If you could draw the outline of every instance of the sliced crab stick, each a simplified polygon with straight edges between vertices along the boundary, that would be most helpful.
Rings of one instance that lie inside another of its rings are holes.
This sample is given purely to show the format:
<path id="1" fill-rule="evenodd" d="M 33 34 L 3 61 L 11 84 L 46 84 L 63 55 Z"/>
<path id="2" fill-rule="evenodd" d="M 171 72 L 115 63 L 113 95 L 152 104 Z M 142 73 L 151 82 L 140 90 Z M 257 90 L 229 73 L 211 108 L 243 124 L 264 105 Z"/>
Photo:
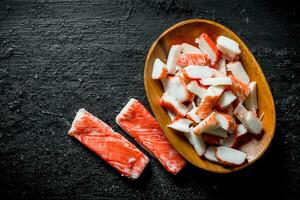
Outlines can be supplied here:
<path id="1" fill-rule="evenodd" d="M 231 78 L 225 77 L 220 77 L 216 78 L 204 78 L 199 82 L 203 85 L 211 85 L 215 86 L 220 85 L 231 85 L 232 83 L 232 82 Z"/>
<path id="2" fill-rule="evenodd" d="M 238 124 L 236 131 L 237 136 L 239 137 L 247 133 L 247 130 L 243 124 Z"/>
<path id="3" fill-rule="evenodd" d="M 244 104 L 245 102 L 245 107 L 250 111 L 254 113 L 256 116 L 256 112 L 258 108 L 257 99 L 257 83 L 255 82 L 250 82 L 249 86 L 250 92 L 246 99 L 245 98 Z"/>
<path id="4" fill-rule="evenodd" d="M 170 124 L 167 126 L 173 129 L 181 132 L 185 132 L 188 133 L 189 131 L 189 127 L 192 122 L 191 120 L 185 118 L 182 118 L 175 120 Z"/>
<path id="5" fill-rule="evenodd" d="M 254 115 L 253 112 L 249 111 L 248 112 L 245 118 L 245 120 L 246 124 L 245 122 L 246 127 L 249 131 L 251 133 L 256 134 L 260 134 L 262 131 L 263 126 L 261 120 L 260 122 L 259 118 Z"/>
<path id="6" fill-rule="evenodd" d="M 231 148 L 224 146 L 220 146 L 216 148 L 216 156 L 219 161 L 223 164 L 231 166 L 235 166 L 243 164 L 246 160 L 247 156 L 247 154 L 241 151 Z"/>
<path id="7" fill-rule="evenodd" d="M 215 152 L 216 152 L 216 148 L 215 146 L 211 146 L 209 147 L 208 147 L 204 155 L 205 158 L 210 161 L 213 162 L 219 163 L 219 161 L 216 157 Z"/>
<path id="8" fill-rule="evenodd" d="M 214 78 L 226 78 L 227 76 L 221 72 L 216 69 L 213 69 L 214 74 L 213 75 Z"/>
<path id="9" fill-rule="evenodd" d="M 131 179 L 137 179 L 141 174 L 149 161 L 148 157 L 145 155 L 124 137 L 118 133 L 114 132 L 112 128 L 99 119 L 95 117 L 84 109 L 80 109 L 77 113 L 76 116 L 68 133 L 69 135 L 74 137 L 78 140 L 84 145 L 94 152 L 123 175 L 124 175 Z"/>
<path id="10" fill-rule="evenodd" d="M 220 72 L 225 75 L 227 75 L 227 70 L 226 63 L 225 59 L 221 59 L 217 62 L 216 67 L 216 69 Z"/>
<path id="11" fill-rule="evenodd" d="M 249 84 L 249 80 L 250 80 L 245 70 L 244 69 L 242 64 L 240 64 L 242 63 L 238 61 L 236 62 L 232 62 L 227 64 L 227 70 L 232 72 L 230 73 L 232 73 L 236 78 L 243 82 L 247 84 Z"/>
<path id="12" fill-rule="evenodd" d="M 187 86 L 187 90 L 196 95 L 200 97 L 201 98 L 203 98 L 207 89 L 201 85 L 200 85 L 198 81 L 194 80 L 190 82 Z"/>
<path id="13" fill-rule="evenodd" d="M 227 131 L 234 128 L 234 120 L 232 115 L 223 113 L 216 113 L 216 117 L 219 125 L 220 125 L 220 127 Z"/>
<path id="14" fill-rule="evenodd" d="M 152 73 L 152 79 L 161 79 L 167 77 L 168 73 L 168 71 L 165 64 L 159 59 L 157 58 L 154 62 Z"/>
<path id="15" fill-rule="evenodd" d="M 200 50 L 206 54 L 207 54 L 210 60 L 212 65 L 216 65 L 214 64 L 220 59 L 221 55 L 220 51 L 217 49 L 216 45 L 212 40 L 206 33 L 202 33 L 199 38 L 196 38 L 195 42 L 198 43 Z"/>
<path id="16" fill-rule="evenodd" d="M 175 76 L 168 76 L 167 78 L 161 79 L 162 84 L 166 93 L 170 96 L 171 96 L 176 100 L 180 102 L 184 102 L 184 101 L 188 100 L 189 96 L 188 92 L 186 88 L 186 85 L 184 81 L 181 77 Z"/>
<path id="17" fill-rule="evenodd" d="M 181 48 L 182 51 L 180 51 L 184 54 L 203 54 L 203 52 L 198 48 L 192 45 L 186 43 L 182 43 L 181 46 L 182 50 Z"/>
<path id="18" fill-rule="evenodd" d="M 197 135 L 199 135 L 208 130 L 215 129 L 219 127 L 215 112 L 212 112 L 209 116 L 199 123 L 194 129 L 194 133 Z"/>
<path id="19" fill-rule="evenodd" d="M 178 65 L 184 67 L 184 66 L 193 65 L 198 65 L 202 66 L 210 64 L 209 63 L 209 62 L 207 54 L 180 54 L 180 55 L 177 62 Z"/>
<path id="20" fill-rule="evenodd" d="M 218 104 L 221 109 L 225 109 L 226 108 L 236 100 L 236 96 L 230 91 L 225 91 L 220 98 Z"/>
<path id="21" fill-rule="evenodd" d="M 217 128 L 213 129 L 209 129 L 205 131 L 205 133 L 216 136 L 222 138 L 227 138 L 228 136 L 227 131 L 221 128 Z"/>
<path id="22" fill-rule="evenodd" d="M 190 65 L 186 67 L 182 70 L 184 76 L 191 79 L 197 79 L 208 78 L 212 77 L 214 73 L 212 69 L 207 66 Z"/>
<path id="23" fill-rule="evenodd" d="M 174 74 L 176 73 L 176 69 L 177 63 L 181 50 L 181 45 L 172 45 L 169 51 L 168 57 L 167 60 L 167 64 L 166 64 L 167 66 L 168 74 Z"/>
<path id="24" fill-rule="evenodd" d="M 195 123 L 199 123 L 201 121 L 200 118 L 196 113 L 198 108 L 197 107 L 193 107 L 195 108 L 191 108 L 193 109 L 191 110 L 187 113 L 186 117 Z"/>
<path id="25" fill-rule="evenodd" d="M 207 90 L 198 107 L 197 114 L 200 118 L 201 119 L 203 119 L 207 117 L 212 111 L 213 106 L 217 103 L 221 95 L 224 90 L 224 87 L 222 86 L 210 86 Z"/>
<path id="26" fill-rule="evenodd" d="M 192 126 L 189 133 L 184 133 L 189 142 L 194 148 L 196 152 L 199 156 L 201 156 L 205 153 L 206 149 L 206 146 L 201 135 L 196 135 L 194 132 L 194 130 Z"/>
<path id="27" fill-rule="evenodd" d="M 246 124 L 246 120 L 245 120 L 248 113 L 248 110 L 244 107 L 242 103 L 239 103 L 234 110 L 233 113 L 236 118 L 244 124 Z"/>
<path id="28" fill-rule="evenodd" d="M 231 58 L 233 58 L 240 54 L 241 52 L 240 47 L 239 49 L 239 44 L 233 40 L 227 37 L 223 36 L 219 36 L 217 39 L 217 48 L 224 54 Z"/>
<path id="29" fill-rule="evenodd" d="M 250 92 L 250 90 L 248 84 L 245 83 L 236 78 L 237 77 L 231 76 L 232 81 L 231 90 L 239 100 L 241 102 L 243 102 Z"/>
<path id="30" fill-rule="evenodd" d="M 166 109 L 172 112 L 176 115 L 180 117 L 184 117 L 187 113 L 188 112 L 188 108 L 183 104 L 182 104 L 177 101 L 171 96 L 170 96 L 166 93 L 164 93 L 160 100 L 160 105 Z"/>
<path id="31" fill-rule="evenodd" d="M 141 103 L 135 99 L 131 99 L 116 118 L 117 124 L 139 143 L 143 147 L 151 154 L 158 159 L 167 171 L 173 174 L 176 174 L 185 166 L 186 162 L 182 157 L 173 147 L 163 133 L 157 121 Z"/>

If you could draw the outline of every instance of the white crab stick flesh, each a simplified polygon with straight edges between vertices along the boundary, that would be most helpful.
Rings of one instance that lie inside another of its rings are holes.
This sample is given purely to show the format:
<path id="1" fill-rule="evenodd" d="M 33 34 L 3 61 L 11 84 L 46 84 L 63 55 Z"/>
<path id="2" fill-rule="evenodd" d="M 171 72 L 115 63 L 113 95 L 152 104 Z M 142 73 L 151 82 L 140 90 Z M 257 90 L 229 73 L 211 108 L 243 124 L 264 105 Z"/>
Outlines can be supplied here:
<path id="1" fill-rule="evenodd" d="M 206 33 L 202 33 L 199 38 L 196 38 L 195 42 L 198 43 L 200 50 L 206 54 L 207 54 L 210 60 L 212 65 L 216 65 L 214 64 L 220 59 L 221 55 L 220 51 L 217 49 L 216 45 L 212 40 Z"/>
<path id="2" fill-rule="evenodd" d="M 226 130 L 227 132 L 229 129 L 233 129 L 234 123 L 234 121 L 233 116 L 232 116 L 229 114 L 220 113 L 216 113 L 216 116 L 218 123 L 222 129 Z"/>
<path id="3" fill-rule="evenodd" d="M 260 134 L 262 131 L 263 126 L 261 121 L 250 111 L 248 111 L 248 112 L 245 119 L 246 123 L 247 124 L 245 124 L 247 128 L 249 131 L 250 132 L 254 134 Z"/>
<path id="4" fill-rule="evenodd" d="M 216 148 L 215 146 L 211 146 L 209 147 L 208 147 L 204 155 L 205 158 L 210 161 L 214 162 L 219 163 L 219 161 L 216 157 L 215 152 L 216 152 Z"/>
<path id="5" fill-rule="evenodd" d="M 189 142 L 194 148 L 198 155 L 201 156 L 205 153 L 206 149 L 206 146 L 203 140 L 201 135 L 198 135 L 194 134 L 193 126 L 192 128 L 191 126 L 189 133 L 184 133 Z"/>
<path id="6" fill-rule="evenodd" d="M 247 130 L 251 133 L 256 134 L 260 134 L 262 130 L 263 126 L 261 121 L 250 111 L 248 111 L 241 103 L 235 108 L 234 113 L 234 115 L 241 121 Z"/>
<path id="7" fill-rule="evenodd" d="M 239 44 L 233 40 L 227 37 L 223 36 L 219 36 L 217 39 L 217 48 L 224 54 L 231 58 L 233 58 L 240 54 L 241 52 L 240 47 L 239 49 Z"/>
<path id="8" fill-rule="evenodd" d="M 216 69 L 213 69 L 214 73 L 213 77 L 216 78 L 222 78 L 227 77 L 227 76 Z"/>
<path id="9" fill-rule="evenodd" d="M 222 138 L 227 138 L 228 136 L 227 131 L 221 128 L 217 128 L 215 129 L 210 129 L 206 130 L 206 131 L 205 133 L 216 136 Z"/>
<path id="10" fill-rule="evenodd" d="M 210 86 L 207 90 L 198 107 L 197 114 L 200 118 L 201 119 L 205 119 L 212 111 L 213 106 L 217 103 L 220 97 L 224 90 L 224 87 L 222 86 Z"/>
<path id="11" fill-rule="evenodd" d="M 174 97 L 167 95 L 169 94 L 164 93 L 160 100 L 160 105 L 166 109 L 172 112 L 176 115 L 182 117 L 184 117 L 188 111 L 188 109 L 185 105 L 180 103 L 173 98 Z"/>
<path id="12" fill-rule="evenodd" d="M 187 90 L 201 98 L 203 98 L 205 94 L 206 90 L 206 88 L 202 86 L 197 82 L 199 81 L 194 80 L 192 81 L 188 84 L 187 85 Z"/>
<path id="13" fill-rule="evenodd" d="M 193 109 L 191 110 L 187 113 L 186 117 L 191 120 L 195 123 L 199 123 L 201 121 L 200 118 L 196 113 L 198 108 L 197 107 L 193 107 L 195 108 L 191 108 Z"/>
<path id="14" fill-rule="evenodd" d="M 190 65 L 186 67 L 182 70 L 184 76 L 191 79 L 196 79 L 209 78 L 213 76 L 213 70 L 207 66 Z"/>
<path id="15" fill-rule="evenodd" d="M 167 112 L 171 120 L 171 121 L 175 121 L 174 120 L 176 117 L 176 115 L 172 112 L 168 110 L 167 111 Z"/>
<path id="16" fill-rule="evenodd" d="M 228 63 L 227 66 L 227 70 L 232 72 L 231 73 L 236 77 L 236 78 L 245 83 L 249 84 L 250 80 L 245 70 L 244 69 L 243 64 L 242 66 L 241 62 L 237 61 L 237 62 Z"/>
<path id="17" fill-rule="evenodd" d="M 189 129 L 191 129 L 189 127 L 192 122 L 191 120 L 185 118 L 182 118 L 175 120 L 170 124 L 167 126 L 175 130 L 186 133 L 189 133 Z"/>
<path id="18" fill-rule="evenodd" d="M 184 54 L 203 54 L 203 52 L 198 48 L 192 45 L 186 43 L 182 43 L 181 46 L 181 52 Z"/>
<path id="19" fill-rule="evenodd" d="M 227 77 L 220 77 L 216 78 L 204 78 L 199 82 L 203 85 L 211 85 L 215 86 L 220 85 L 231 85 L 232 83 L 232 82 L 231 78 Z"/>
<path id="20" fill-rule="evenodd" d="M 250 92 L 248 96 L 247 97 L 244 102 L 245 106 L 247 109 L 255 114 L 256 114 L 257 108 L 258 110 L 257 97 L 257 83 L 255 82 L 250 82 L 249 86 Z"/>
<path id="21" fill-rule="evenodd" d="M 248 113 L 248 110 L 244 107 L 242 103 L 239 103 L 234 110 L 233 113 L 236 118 L 244 124 L 246 124 L 246 120 L 245 119 Z"/>
<path id="22" fill-rule="evenodd" d="M 219 100 L 218 104 L 221 109 L 225 109 L 226 108 L 230 105 L 236 100 L 236 96 L 229 90 L 230 91 L 225 91 L 221 96 Z"/>
<path id="23" fill-rule="evenodd" d="M 176 100 L 180 102 L 183 102 L 187 100 L 188 98 L 188 92 L 184 81 L 181 77 L 175 76 L 169 76 L 169 77 L 162 79 L 161 80 L 162 83 L 165 91 L 168 95 L 173 97 Z"/>
<path id="24" fill-rule="evenodd" d="M 236 132 L 237 137 L 239 137 L 246 134 L 247 132 L 247 130 L 243 124 L 239 124 L 237 127 Z"/>
<path id="25" fill-rule="evenodd" d="M 199 135 L 203 133 L 209 131 L 207 130 L 215 129 L 219 127 L 217 119 L 215 112 L 212 112 L 209 116 L 199 123 L 194 129 L 194 133 L 197 135 Z"/>
<path id="26" fill-rule="evenodd" d="M 167 66 L 168 74 L 174 74 L 176 73 L 176 69 L 177 63 L 181 50 L 181 45 L 172 45 L 169 51 L 168 57 L 167 60 L 167 64 L 166 64 Z"/>
<path id="27" fill-rule="evenodd" d="M 168 71 L 165 64 L 159 59 L 157 58 L 154 63 L 152 73 L 152 79 L 161 79 L 167 77 Z"/>
<path id="28" fill-rule="evenodd" d="M 216 69 L 220 72 L 225 75 L 227 75 L 227 70 L 225 58 L 224 60 L 223 58 L 219 60 L 216 65 L 217 66 Z"/>
<path id="29" fill-rule="evenodd" d="M 231 148 L 224 146 L 218 146 L 220 147 L 216 147 L 216 150 L 215 155 L 216 153 L 216 158 L 223 164 L 231 166 L 235 166 L 243 164 L 246 160 L 247 156 L 247 154 L 241 151 Z"/>

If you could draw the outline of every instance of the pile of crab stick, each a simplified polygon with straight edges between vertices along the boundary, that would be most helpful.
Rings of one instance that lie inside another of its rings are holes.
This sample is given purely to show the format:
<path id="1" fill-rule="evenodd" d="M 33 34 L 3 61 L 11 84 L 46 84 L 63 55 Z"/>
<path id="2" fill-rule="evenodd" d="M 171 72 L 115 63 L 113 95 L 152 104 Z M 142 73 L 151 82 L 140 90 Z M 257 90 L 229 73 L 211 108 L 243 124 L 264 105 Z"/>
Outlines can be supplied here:
<path id="1" fill-rule="evenodd" d="M 237 42 L 225 36 L 221 35 L 214 40 L 209 37 L 206 33 L 202 33 L 199 37 L 195 39 L 195 44 L 190 44 L 184 43 L 170 46 L 167 59 L 164 62 L 158 58 L 154 61 L 152 73 L 152 78 L 161 81 L 164 92 L 160 99 L 160 104 L 168 113 L 172 121 L 167 127 L 183 133 L 189 142 L 194 148 L 198 155 L 212 162 L 228 166 L 237 166 L 247 162 L 247 154 L 238 149 L 245 136 L 261 134 L 263 127 L 261 120 L 258 116 L 257 89 L 257 82 L 251 81 L 240 60 L 241 51 Z"/>

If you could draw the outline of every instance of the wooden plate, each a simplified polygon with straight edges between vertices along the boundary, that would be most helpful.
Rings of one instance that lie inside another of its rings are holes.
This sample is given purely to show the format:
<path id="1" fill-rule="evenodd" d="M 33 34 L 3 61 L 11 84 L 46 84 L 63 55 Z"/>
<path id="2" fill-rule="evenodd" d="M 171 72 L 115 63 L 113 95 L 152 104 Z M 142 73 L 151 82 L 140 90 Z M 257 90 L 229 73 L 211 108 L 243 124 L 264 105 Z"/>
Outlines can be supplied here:
<path id="1" fill-rule="evenodd" d="M 266 79 L 258 63 L 250 51 L 240 38 L 229 29 L 222 25 L 212 21 L 201 19 L 194 19 L 181 22 L 168 29 L 160 35 L 158 39 L 154 42 L 149 51 L 147 57 L 144 70 L 144 84 L 147 97 L 153 112 L 161 127 L 164 133 L 176 150 L 187 160 L 194 165 L 205 170 L 218 173 L 227 173 L 239 170 L 255 162 L 267 149 L 274 135 L 276 123 L 276 117 L 273 97 Z M 258 89 L 258 98 L 259 114 L 264 113 L 263 121 L 264 131 L 260 139 L 253 139 L 249 142 L 241 147 L 240 149 L 248 154 L 248 162 L 240 166 L 232 168 L 228 168 L 218 164 L 213 163 L 199 157 L 193 148 L 184 137 L 182 133 L 177 132 L 167 127 L 167 124 L 172 123 L 167 113 L 159 104 L 160 98 L 164 92 L 160 81 L 151 79 L 152 67 L 155 59 L 160 58 L 164 63 L 166 60 L 170 46 L 175 44 L 179 44 L 184 42 L 195 45 L 194 40 L 203 32 L 207 33 L 215 42 L 217 36 L 222 35 L 229 37 L 239 43 L 241 50 L 241 61 L 243 64 L 245 69 L 249 76 L 251 81 L 256 81 Z"/>

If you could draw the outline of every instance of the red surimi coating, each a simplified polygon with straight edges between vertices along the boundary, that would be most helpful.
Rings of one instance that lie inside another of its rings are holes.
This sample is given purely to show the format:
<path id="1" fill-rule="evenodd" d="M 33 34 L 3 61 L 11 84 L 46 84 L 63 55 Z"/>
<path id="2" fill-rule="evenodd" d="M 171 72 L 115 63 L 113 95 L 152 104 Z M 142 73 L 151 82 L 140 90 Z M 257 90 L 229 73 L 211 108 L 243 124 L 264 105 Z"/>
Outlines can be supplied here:
<path id="1" fill-rule="evenodd" d="M 166 170 L 173 174 L 176 174 L 185 166 L 186 162 L 183 158 L 171 145 L 163 133 L 157 121 L 141 103 L 135 99 L 131 99 L 116 118 L 117 124 L 123 129 L 131 136 L 142 146 L 150 153 L 159 160 Z"/>
<path id="2" fill-rule="evenodd" d="M 197 65 L 207 65 L 209 64 L 209 60 L 207 54 L 180 54 L 179 58 L 178 59 L 177 64 L 180 66 Z"/>
<path id="3" fill-rule="evenodd" d="M 74 137 L 87 147 L 98 155 L 123 175 L 124 175 L 131 179 L 137 179 L 143 171 L 149 161 L 148 157 L 138 149 L 124 137 L 118 133 L 114 132 L 113 129 L 102 121 L 83 109 L 80 109 L 77 113 L 68 134 Z"/>

